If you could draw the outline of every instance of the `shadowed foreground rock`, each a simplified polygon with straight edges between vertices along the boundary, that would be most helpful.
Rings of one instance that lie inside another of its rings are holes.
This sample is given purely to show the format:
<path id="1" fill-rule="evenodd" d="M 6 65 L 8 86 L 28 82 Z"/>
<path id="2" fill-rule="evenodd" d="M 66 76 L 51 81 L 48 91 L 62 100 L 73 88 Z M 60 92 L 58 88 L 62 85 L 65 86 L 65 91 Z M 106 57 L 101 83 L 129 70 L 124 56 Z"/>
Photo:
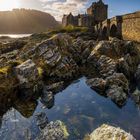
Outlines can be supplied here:
<path id="1" fill-rule="evenodd" d="M 119 128 L 118 128 L 104 124 L 98 128 L 89 135 L 87 136 L 86 137 L 84 140 L 136 140 L 132 135 Z"/>

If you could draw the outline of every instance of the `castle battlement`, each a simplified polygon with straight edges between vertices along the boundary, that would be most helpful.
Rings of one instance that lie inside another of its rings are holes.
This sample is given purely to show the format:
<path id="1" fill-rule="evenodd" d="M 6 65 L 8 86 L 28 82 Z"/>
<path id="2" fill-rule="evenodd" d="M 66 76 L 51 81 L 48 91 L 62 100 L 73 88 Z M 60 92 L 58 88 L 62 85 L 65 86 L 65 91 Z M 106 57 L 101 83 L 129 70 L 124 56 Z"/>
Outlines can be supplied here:
<path id="1" fill-rule="evenodd" d="M 73 25 L 74 26 L 83 26 L 87 27 L 94 26 L 99 23 L 107 19 L 108 15 L 108 5 L 104 4 L 102 0 L 97 1 L 99 2 L 93 2 L 91 6 L 87 9 L 87 14 L 77 15 L 78 16 L 73 16 L 73 14 L 71 13 L 68 15 L 64 15 L 62 19 L 62 22 L 63 26 Z"/>

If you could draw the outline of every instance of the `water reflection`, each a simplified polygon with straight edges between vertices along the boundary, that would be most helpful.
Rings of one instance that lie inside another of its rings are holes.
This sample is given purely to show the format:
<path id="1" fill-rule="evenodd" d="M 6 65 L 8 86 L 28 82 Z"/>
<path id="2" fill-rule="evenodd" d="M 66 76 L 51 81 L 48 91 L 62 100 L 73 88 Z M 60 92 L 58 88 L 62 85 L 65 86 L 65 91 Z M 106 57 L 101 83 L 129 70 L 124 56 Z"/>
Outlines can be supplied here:
<path id="1" fill-rule="evenodd" d="M 0 124 L 1 124 L 0 137 L 1 140 L 5 139 L 6 140 L 12 139 L 23 140 L 30 138 L 34 139 L 39 133 L 39 128 L 44 128 L 47 122 L 58 120 L 62 121 L 67 125 L 70 135 L 69 139 L 71 140 L 78 139 L 82 139 L 86 133 L 89 133 L 100 125 L 104 123 L 108 123 L 117 126 L 121 127 L 127 131 L 132 133 L 137 139 L 140 139 L 140 112 L 136 105 L 140 105 L 139 91 L 138 89 L 134 90 L 133 98 L 134 100 L 129 99 L 125 106 L 122 108 L 118 108 L 111 100 L 100 95 L 95 92 L 86 85 L 86 78 L 82 78 L 73 82 L 69 86 L 64 84 L 64 85 L 60 87 L 64 90 L 58 93 L 59 94 L 54 95 L 55 92 L 47 91 L 45 86 L 40 98 L 31 99 L 27 101 L 18 99 L 11 105 L 11 111 L 8 107 L 6 111 L 1 111 Z"/>

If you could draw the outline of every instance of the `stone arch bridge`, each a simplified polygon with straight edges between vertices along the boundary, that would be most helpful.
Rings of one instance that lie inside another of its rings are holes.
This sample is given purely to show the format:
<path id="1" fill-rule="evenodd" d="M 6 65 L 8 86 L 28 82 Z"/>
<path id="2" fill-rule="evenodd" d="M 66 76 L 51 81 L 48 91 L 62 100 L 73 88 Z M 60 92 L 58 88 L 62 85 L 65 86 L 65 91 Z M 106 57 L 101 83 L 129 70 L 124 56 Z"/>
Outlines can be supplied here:
<path id="1" fill-rule="evenodd" d="M 121 16 L 117 16 L 110 19 L 108 19 L 99 24 L 95 26 L 95 30 L 98 34 L 100 38 L 104 39 L 108 39 L 110 37 L 115 37 L 123 39 L 127 39 L 136 41 L 140 42 L 140 11 L 138 12 L 137 12 Z"/>

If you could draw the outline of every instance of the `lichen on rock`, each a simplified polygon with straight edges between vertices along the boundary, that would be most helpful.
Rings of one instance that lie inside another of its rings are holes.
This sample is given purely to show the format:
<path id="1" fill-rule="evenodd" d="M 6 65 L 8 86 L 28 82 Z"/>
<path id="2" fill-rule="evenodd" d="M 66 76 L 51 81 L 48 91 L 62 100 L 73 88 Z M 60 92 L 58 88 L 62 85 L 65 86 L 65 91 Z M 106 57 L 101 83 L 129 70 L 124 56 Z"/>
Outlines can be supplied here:
<path id="1" fill-rule="evenodd" d="M 137 140 L 129 133 L 128 133 L 121 129 L 116 127 L 105 124 L 104 124 L 98 128 L 91 133 L 90 135 L 86 136 L 85 140 Z"/>

